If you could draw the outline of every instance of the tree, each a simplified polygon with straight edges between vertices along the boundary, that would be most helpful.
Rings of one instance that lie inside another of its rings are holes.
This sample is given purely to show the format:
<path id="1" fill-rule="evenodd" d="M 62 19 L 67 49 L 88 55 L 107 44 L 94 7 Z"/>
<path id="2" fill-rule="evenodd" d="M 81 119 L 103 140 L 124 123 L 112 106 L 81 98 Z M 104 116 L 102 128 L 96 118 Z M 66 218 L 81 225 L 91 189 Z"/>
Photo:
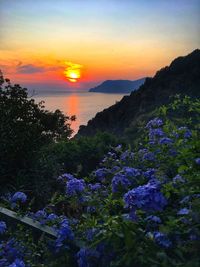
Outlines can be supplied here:
<path id="1" fill-rule="evenodd" d="M 36 155 L 41 146 L 54 142 L 56 142 L 61 139 L 68 139 L 71 135 L 73 131 L 70 126 L 72 121 L 75 120 L 75 116 L 70 117 L 65 115 L 59 110 L 52 112 L 45 110 L 43 103 L 41 101 L 38 105 L 33 98 L 29 98 L 28 93 L 26 88 L 23 88 L 17 84 L 12 85 L 9 79 L 4 79 L 3 75 L 0 71 L 0 189 L 4 188 L 9 185 L 16 186 L 23 184 L 21 180 L 24 174 L 29 170 Z"/>

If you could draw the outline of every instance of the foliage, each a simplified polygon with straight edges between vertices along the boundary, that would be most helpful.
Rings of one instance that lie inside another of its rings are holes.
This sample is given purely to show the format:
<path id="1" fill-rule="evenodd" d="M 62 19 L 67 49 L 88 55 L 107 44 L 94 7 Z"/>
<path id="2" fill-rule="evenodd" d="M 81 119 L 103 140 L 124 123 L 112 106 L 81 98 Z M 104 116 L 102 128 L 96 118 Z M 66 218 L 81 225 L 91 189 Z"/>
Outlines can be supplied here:
<path id="1" fill-rule="evenodd" d="M 70 137 L 72 131 L 70 127 L 70 122 L 76 118 L 66 116 L 58 110 L 54 112 L 50 112 L 44 109 L 43 103 L 36 104 L 34 100 L 29 98 L 26 89 L 17 84 L 12 85 L 8 79 L 4 79 L 2 74 L 0 72 L 0 150 L 0 189 L 6 186 L 18 186 L 27 183 L 21 179 L 24 175 L 31 167 L 37 153 L 41 147 L 46 144 Z"/>
<path id="2" fill-rule="evenodd" d="M 162 118 L 155 118 L 148 123 L 144 129 L 145 135 L 135 150 L 126 150 L 120 145 L 110 151 L 100 163 L 99 168 L 94 171 L 84 180 L 68 173 L 59 176 L 57 181 L 61 186 L 52 198 L 51 203 L 42 210 L 35 212 L 27 212 L 27 215 L 44 224 L 51 226 L 57 233 L 57 239 L 51 242 L 45 238 L 35 239 L 30 230 L 18 227 L 14 234 L 9 225 L 1 224 L 3 238 L 0 247 L 1 262 L 2 266 L 8 266 L 17 260 L 23 262 L 18 266 L 23 266 L 24 262 L 28 266 L 70 266 L 89 267 L 114 266 L 163 267 L 174 266 L 187 267 L 199 265 L 200 232 L 200 193 L 200 155 L 199 122 L 200 116 L 198 100 L 193 102 L 188 97 L 185 105 L 193 106 L 196 123 L 190 123 L 190 118 L 183 118 L 184 123 L 181 128 L 175 122 L 163 117 L 166 109 L 162 109 Z M 19 212 L 24 209 L 24 195 L 13 208 Z M 6 206 L 12 205 L 13 195 L 2 198 L 2 204 Z M 181 100 L 173 103 L 171 107 L 178 110 L 185 100 Z M 17 196 L 21 196 L 21 192 L 17 192 Z"/>

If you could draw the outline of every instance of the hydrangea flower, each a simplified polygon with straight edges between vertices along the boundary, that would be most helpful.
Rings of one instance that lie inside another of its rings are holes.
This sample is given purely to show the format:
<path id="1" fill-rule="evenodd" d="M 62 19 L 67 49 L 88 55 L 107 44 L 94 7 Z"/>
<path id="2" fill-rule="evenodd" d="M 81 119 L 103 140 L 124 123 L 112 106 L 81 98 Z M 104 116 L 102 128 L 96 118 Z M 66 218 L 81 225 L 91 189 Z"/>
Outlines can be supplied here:
<path id="1" fill-rule="evenodd" d="M 157 243 L 161 246 L 165 248 L 169 248 L 172 244 L 172 243 L 164 233 L 160 232 L 154 232 L 154 233 L 153 235 L 156 242 Z"/>
<path id="2" fill-rule="evenodd" d="M 5 222 L 4 221 L 0 221 L 0 234 L 4 234 L 6 231 L 7 227 Z"/>
<path id="3" fill-rule="evenodd" d="M 74 176 L 73 175 L 68 173 L 65 173 L 63 174 L 56 179 L 59 181 L 64 182 L 74 179 Z"/>
<path id="4" fill-rule="evenodd" d="M 127 150 L 121 154 L 120 159 L 122 161 L 133 160 L 134 158 L 134 153 L 128 150 Z"/>
<path id="5" fill-rule="evenodd" d="M 84 191 L 85 187 L 85 183 L 83 179 L 79 179 L 75 178 L 71 180 L 69 180 L 66 184 L 66 192 L 69 196 L 73 196 Z"/>
<path id="6" fill-rule="evenodd" d="M 52 213 L 48 215 L 47 218 L 48 221 L 53 221 L 59 218 L 58 217 L 56 214 Z"/>
<path id="7" fill-rule="evenodd" d="M 160 211 L 167 205 L 167 201 L 160 190 L 160 184 L 158 181 L 154 180 L 150 180 L 146 185 L 143 185 L 135 188 L 127 192 L 124 196 L 125 207 L 130 209 L 133 210 L 137 209 L 141 209 L 145 211 Z"/>
<path id="8" fill-rule="evenodd" d="M 185 215 L 189 214 L 190 210 L 187 208 L 183 208 L 179 210 L 177 214 L 180 215 Z"/>
<path id="9" fill-rule="evenodd" d="M 147 217 L 146 220 L 152 222 L 160 224 L 161 222 L 161 221 L 160 217 L 152 215 L 151 215 Z"/>
<path id="10" fill-rule="evenodd" d="M 141 171 L 138 169 L 130 167 L 124 167 L 123 170 L 126 176 L 130 177 L 134 177 L 139 176 L 141 175 Z"/>
<path id="11" fill-rule="evenodd" d="M 151 168 L 151 169 L 146 170 L 148 171 L 143 172 L 144 177 L 148 179 L 148 180 L 153 179 L 155 179 L 155 169 Z"/>
<path id="12" fill-rule="evenodd" d="M 20 259 L 16 259 L 13 263 L 8 266 L 11 267 L 25 267 L 25 263 L 21 260 Z"/>
<path id="13" fill-rule="evenodd" d="M 173 143 L 173 140 L 172 139 L 167 137 L 164 137 L 159 140 L 159 144 L 164 145 L 169 145 Z"/>
<path id="14" fill-rule="evenodd" d="M 186 127 L 179 127 L 178 130 L 182 132 L 184 137 L 185 139 L 186 137 L 186 139 L 191 137 L 192 135 L 191 131 Z"/>
<path id="15" fill-rule="evenodd" d="M 146 128 L 151 129 L 149 128 L 154 128 L 159 127 L 163 125 L 163 123 L 162 119 L 158 118 L 155 118 L 151 120 L 147 123 Z"/>
<path id="16" fill-rule="evenodd" d="M 102 187 L 100 183 L 97 183 L 93 184 L 88 184 L 89 189 L 92 191 L 96 191 L 100 189 L 102 188 L 100 187 Z"/>
<path id="17" fill-rule="evenodd" d="M 151 161 L 155 160 L 155 156 L 153 152 L 147 152 L 146 154 L 145 152 L 142 159 L 145 160 Z"/>
<path id="18" fill-rule="evenodd" d="M 150 129 L 149 132 L 149 139 L 152 141 L 156 140 L 156 138 L 161 137 L 163 137 L 165 134 L 161 128 L 156 128 L 158 129 Z"/>
<path id="19" fill-rule="evenodd" d="M 77 254 L 77 258 L 78 266 L 81 267 L 87 267 L 96 266 L 96 264 L 94 264 L 94 260 L 98 260 L 99 256 L 100 258 L 100 253 L 97 251 L 93 249 L 85 248 L 81 248 L 79 252 Z"/>
<path id="20" fill-rule="evenodd" d="M 23 203 L 25 203 L 27 199 L 27 197 L 25 193 L 21 192 L 17 192 L 12 196 L 11 201 L 11 202 L 15 202 L 19 201 Z"/>
<path id="21" fill-rule="evenodd" d="M 196 164 L 200 165 L 200 158 L 196 158 L 195 160 Z"/>
<path id="22" fill-rule="evenodd" d="M 126 188 L 131 185 L 131 182 L 129 180 L 124 174 L 119 173 L 117 174 L 113 177 L 111 184 L 112 184 L 112 190 L 113 192 L 117 192 L 118 190 L 122 188 Z"/>
<path id="23" fill-rule="evenodd" d="M 57 237 L 56 241 L 55 245 L 56 243 L 56 248 L 58 249 L 63 246 L 63 242 L 67 239 L 72 240 L 74 239 L 74 235 L 69 224 L 69 222 L 66 218 L 62 220 L 60 224 L 60 228 L 57 231 Z"/>
<path id="24" fill-rule="evenodd" d="M 107 174 L 109 173 L 108 169 L 104 168 L 100 168 L 98 169 L 94 172 L 94 173 L 96 177 L 99 181 L 101 181 L 105 179 Z"/>
<path id="25" fill-rule="evenodd" d="M 185 180 L 182 176 L 178 174 L 179 175 L 176 175 L 173 179 L 173 183 L 184 183 L 185 181 Z"/>
<path id="26" fill-rule="evenodd" d="M 33 214 L 32 218 L 35 220 L 39 221 L 42 225 L 46 223 L 47 217 L 47 212 L 46 214 L 45 210 L 39 210 L 34 214 Z"/>

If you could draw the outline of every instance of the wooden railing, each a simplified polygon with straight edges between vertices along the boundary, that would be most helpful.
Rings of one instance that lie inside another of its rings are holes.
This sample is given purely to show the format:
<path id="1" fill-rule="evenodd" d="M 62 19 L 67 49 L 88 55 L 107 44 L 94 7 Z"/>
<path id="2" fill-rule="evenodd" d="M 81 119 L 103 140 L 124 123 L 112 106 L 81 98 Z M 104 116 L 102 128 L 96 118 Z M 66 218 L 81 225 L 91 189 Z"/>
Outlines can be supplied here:
<path id="1" fill-rule="evenodd" d="M 49 236 L 53 238 L 56 238 L 57 236 L 57 232 L 50 227 L 45 225 L 42 225 L 38 222 L 32 219 L 27 216 L 19 216 L 17 213 L 6 208 L 0 207 L 0 219 L 2 216 L 12 220 L 14 220 L 19 223 L 21 223 L 25 225 L 34 229 L 35 230 L 40 231 L 47 234 Z"/>

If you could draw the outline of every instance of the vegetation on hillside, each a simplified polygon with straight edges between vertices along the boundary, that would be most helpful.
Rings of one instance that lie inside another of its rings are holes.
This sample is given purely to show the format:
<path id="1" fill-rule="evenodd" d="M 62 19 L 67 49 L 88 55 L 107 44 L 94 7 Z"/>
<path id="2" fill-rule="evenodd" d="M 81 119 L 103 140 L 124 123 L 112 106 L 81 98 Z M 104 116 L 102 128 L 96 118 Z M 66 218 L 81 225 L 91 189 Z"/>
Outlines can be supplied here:
<path id="1" fill-rule="evenodd" d="M 170 106 L 164 106 L 159 110 L 160 118 L 156 117 L 148 122 L 143 129 L 137 148 L 123 150 L 121 144 L 111 150 L 101 161 L 96 169 L 84 178 L 78 175 L 64 173 L 57 178 L 58 186 L 50 202 L 42 209 L 35 211 L 32 207 L 31 196 L 22 192 L 13 192 L 1 198 L 1 205 L 31 217 L 42 225 L 49 225 L 57 234 L 56 240 L 51 240 L 43 235 L 39 237 L 32 230 L 20 224 L 15 225 L 15 232 L 9 221 L 0 221 L 0 231 L 1 239 L 0 248 L 1 266 L 29 266 L 34 267 L 47 266 L 58 267 L 63 266 L 96 267 L 109 266 L 166 267 L 170 266 L 199 267 L 200 229 L 199 221 L 200 217 L 200 182 L 200 140 L 199 136 L 200 120 L 200 101 L 187 97 L 181 98 L 177 96 L 175 100 Z M 168 119 L 168 115 L 172 112 L 179 117 Z M 179 116 L 183 112 L 189 116 L 183 117 Z"/>

